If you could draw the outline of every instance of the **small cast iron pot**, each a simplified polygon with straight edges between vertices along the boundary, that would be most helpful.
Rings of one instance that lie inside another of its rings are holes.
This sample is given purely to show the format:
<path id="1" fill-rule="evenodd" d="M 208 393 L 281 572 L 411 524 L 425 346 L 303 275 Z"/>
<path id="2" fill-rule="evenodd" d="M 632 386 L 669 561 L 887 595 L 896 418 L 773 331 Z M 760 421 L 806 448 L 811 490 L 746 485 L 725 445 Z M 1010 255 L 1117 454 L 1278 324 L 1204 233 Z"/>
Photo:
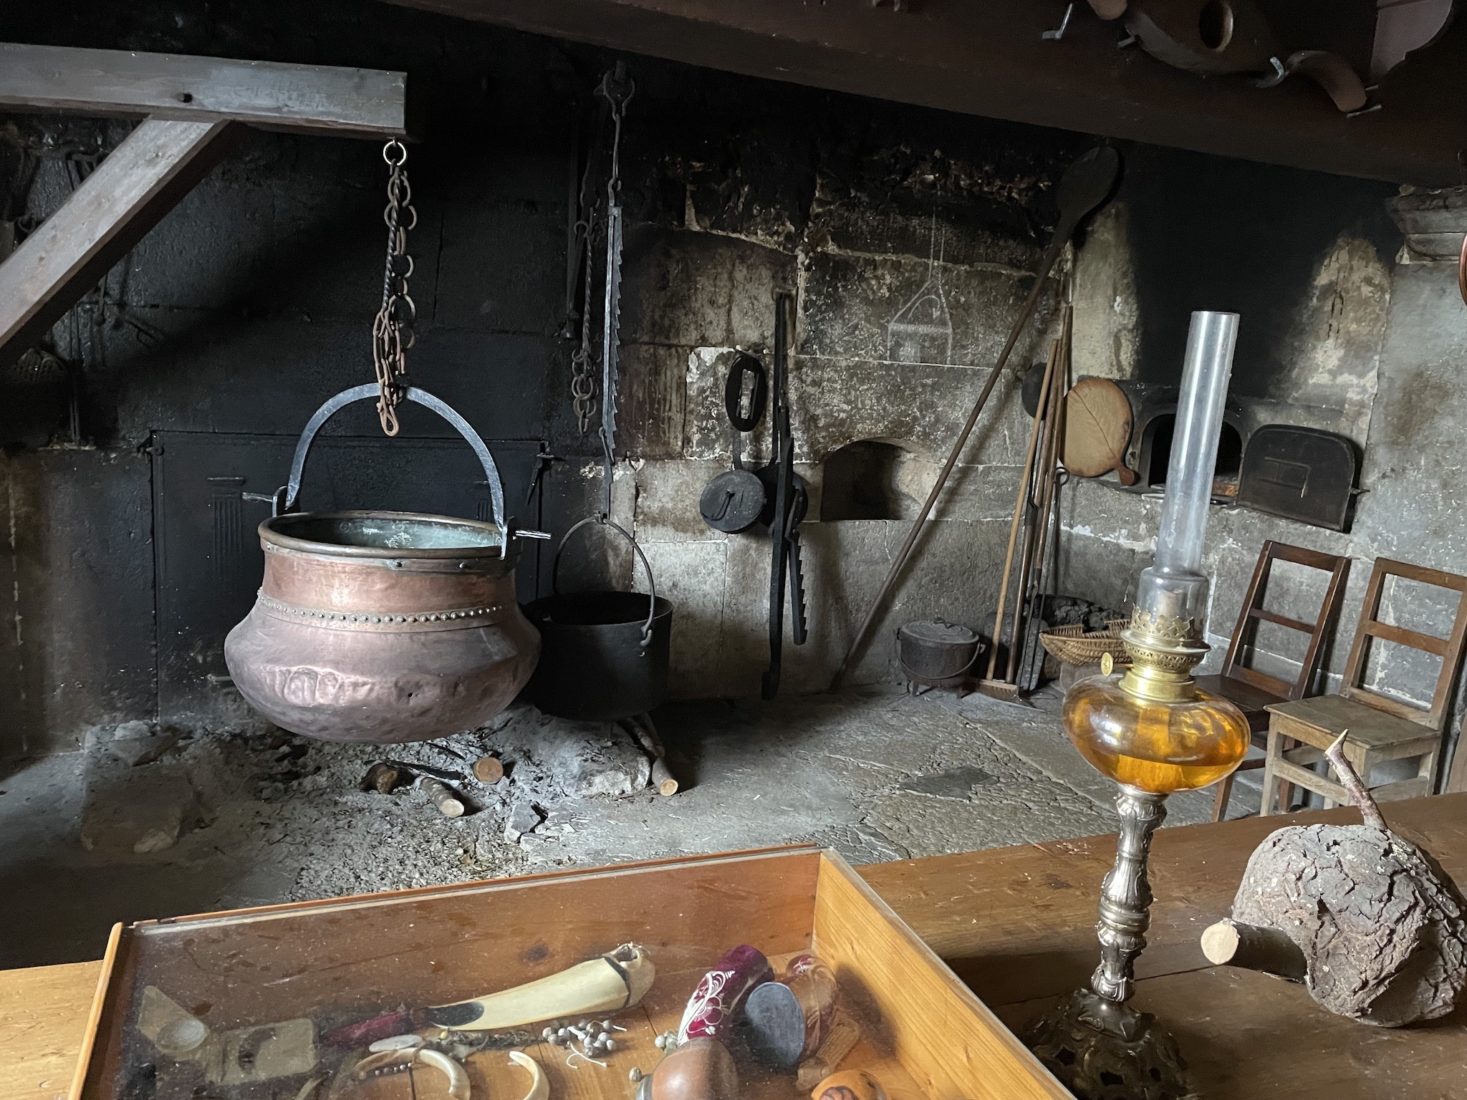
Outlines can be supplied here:
<path id="1" fill-rule="evenodd" d="M 553 595 L 531 602 L 524 610 L 540 632 L 543 647 L 540 662 L 527 688 L 527 697 L 544 713 L 575 720 L 606 721 L 646 713 L 662 703 L 667 695 L 673 604 L 658 596 L 649 561 L 630 533 L 603 515 L 581 520 L 566 532 L 557 551 L 552 572 Z M 651 594 L 603 590 L 561 594 L 558 584 L 559 565 L 567 539 L 590 523 L 613 530 L 628 541 L 647 574 Z"/>
<path id="2" fill-rule="evenodd" d="M 909 622 L 899 627 L 897 633 L 898 660 L 903 674 L 911 685 L 927 687 L 954 687 L 962 684 L 985 647 L 976 632 L 967 627 L 939 618 Z"/>

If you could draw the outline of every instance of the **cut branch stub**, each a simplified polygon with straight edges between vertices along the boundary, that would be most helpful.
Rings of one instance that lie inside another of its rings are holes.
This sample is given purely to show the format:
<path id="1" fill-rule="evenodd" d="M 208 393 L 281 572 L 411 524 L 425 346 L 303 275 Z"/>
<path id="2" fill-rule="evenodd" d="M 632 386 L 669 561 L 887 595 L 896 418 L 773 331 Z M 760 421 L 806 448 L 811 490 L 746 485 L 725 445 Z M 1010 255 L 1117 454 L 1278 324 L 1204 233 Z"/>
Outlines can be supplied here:
<path id="1" fill-rule="evenodd" d="M 1363 781 L 1344 755 L 1343 748 L 1350 732 L 1346 728 L 1323 754 L 1340 777 L 1341 784 L 1349 794 L 1352 801 L 1360 811 L 1366 825 L 1383 831 L 1389 829 L 1376 802 Z"/>
<path id="2" fill-rule="evenodd" d="M 1204 955 L 1215 965 L 1230 965 L 1264 972 L 1293 981 L 1303 981 L 1307 974 L 1308 963 L 1303 953 L 1288 934 L 1279 929 L 1246 924 L 1226 918 L 1204 930 L 1201 940 Z"/>

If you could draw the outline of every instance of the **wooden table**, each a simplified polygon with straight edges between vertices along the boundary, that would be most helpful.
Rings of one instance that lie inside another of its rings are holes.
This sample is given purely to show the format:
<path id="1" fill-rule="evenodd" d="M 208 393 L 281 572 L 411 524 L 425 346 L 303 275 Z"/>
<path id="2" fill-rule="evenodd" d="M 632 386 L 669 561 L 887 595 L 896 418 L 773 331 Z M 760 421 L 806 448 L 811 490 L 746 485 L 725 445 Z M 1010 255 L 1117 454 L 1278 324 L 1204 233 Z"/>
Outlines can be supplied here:
<path id="1" fill-rule="evenodd" d="M 1356 811 L 1343 809 L 1284 818 L 1252 819 L 1161 830 L 1153 846 L 1152 881 L 1156 892 L 1150 945 L 1140 960 L 1137 1005 L 1164 1018 L 1181 1039 L 1201 1094 L 1211 1100 L 1250 1100 L 1276 1096 L 1299 1100 L 1369 1100 L 1409 1096 L 1419 1100 L 1467 1096 L 1467 1007 L 1430 1026 L 1390 1032 L 1328 1016 L 1299 987 L 1247 971 L 1208 967 L 1197 945 L 1201 929 L 1226 912 L 1248 856 L 1266 834 L 1293 821 L 1359 822 Z M 984 1000 L 1015 1028 L 1087 978 L 1097 959 L 1093 927 L 1100 880 L 1114 857 L 1114 838 L 1104 836 L 871 866 L 861 873 Z M 0 1100 L 55 1100 L 67 1091 L 100 963 L 86 962 L 0 972 Z M 1390 824 L 1428 848 L 1458 881 L 1467 883 L 1467 793 L 1384 805 Z"/>

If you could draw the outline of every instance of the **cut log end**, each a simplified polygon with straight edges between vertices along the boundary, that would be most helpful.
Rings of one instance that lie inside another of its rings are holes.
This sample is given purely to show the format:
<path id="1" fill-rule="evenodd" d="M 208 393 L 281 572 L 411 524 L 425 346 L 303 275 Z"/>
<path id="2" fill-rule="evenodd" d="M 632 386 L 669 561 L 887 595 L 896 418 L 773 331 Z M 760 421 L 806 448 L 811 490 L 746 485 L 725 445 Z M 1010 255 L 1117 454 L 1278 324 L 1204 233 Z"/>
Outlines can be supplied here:
<path id="1" fill-rule="evenodd" d="M 1302 951 L 1287 934 L 1278 929 L 1261 927 L 1226 919 L 1205 928 L 1201 938 L 1201 948 L 1208 960 L 1215 965 L 1229 965 L 1268 973 L 1293 981 L 1302 981 L 1307 973 L 1307 961 Z"/>
<path id="2" fill-rule="evenodd" d="M 435 780 L 423 779 L 420 784 L 426 795 L 444 817 L 455 818 L 463 816 L 466 808 L 464 804 L 449 787 Z"/>
<path id="3" fill-rule="evenodd" d="M 672 774 L 662 759 L 657 759 L 652 763 L 651 772 L 652 781 L 661 796 L 670 797 L 678 792 L 680 785 L 678 781 Z"/>
<path id="4" fill-rule="evenodd" d="M 478 780 L 487 785 L 492 785 L 504 776 L 505 770 L 503 763 L 496 757 L 491 755 L 486 755 L 479 758 L 473 765 L 473 773 Z"/>

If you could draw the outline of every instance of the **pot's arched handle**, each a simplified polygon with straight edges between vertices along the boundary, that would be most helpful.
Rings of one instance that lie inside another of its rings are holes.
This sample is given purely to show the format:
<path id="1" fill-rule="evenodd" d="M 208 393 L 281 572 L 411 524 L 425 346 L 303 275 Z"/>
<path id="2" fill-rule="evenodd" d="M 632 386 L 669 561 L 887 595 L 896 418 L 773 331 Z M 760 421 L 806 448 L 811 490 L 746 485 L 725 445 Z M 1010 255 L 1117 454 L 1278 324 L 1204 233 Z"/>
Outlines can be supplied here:
<path id="1" fill-rule="evenodd" d="M 575 532 L 589 524 L 598 524 L 615 531 L 626 539 L 641 562 L 648 578 L 650 591 L 648 616 L 642 628 L 640 644 L 644 652 L 651 641 L 653 624 L 656 614 L 656 582 L 648 559 L 637 541 L 625 528 L 603 515 L 595 515 L 580 520 L 567 530 L 557 548 L 552 568 L 552 591 L 559 596 L 558 575 L 564 548 L 567 542 Z"/>
<path id="2" fill-rule="evenodd" d="M 506 516 L 502 481 L 495 462 L 487 446 L 472 426 L 455 410 L 444 401 L 418 387 L 405 387 L 401 395 L 404 400 L 420 405 L 436 413 L 458 432 L 471 448 L 483 469 L 490 492 L 493 517 L 501 532 L 501 552 L 507 554 L 509 536 L 544 538 L 549 537 L 541 532 L 511 531 L 513 519 Z M 313 442 L 321 427 L 345 406 L 360 401 L 378 399 L 381 388 L 374 382 L 342 390 L 321 405 L 307 423 L 296 446 L 287 484 L 277 495 L 276 514 L 298 511 L 300 490 L 306 462 Z"/>

